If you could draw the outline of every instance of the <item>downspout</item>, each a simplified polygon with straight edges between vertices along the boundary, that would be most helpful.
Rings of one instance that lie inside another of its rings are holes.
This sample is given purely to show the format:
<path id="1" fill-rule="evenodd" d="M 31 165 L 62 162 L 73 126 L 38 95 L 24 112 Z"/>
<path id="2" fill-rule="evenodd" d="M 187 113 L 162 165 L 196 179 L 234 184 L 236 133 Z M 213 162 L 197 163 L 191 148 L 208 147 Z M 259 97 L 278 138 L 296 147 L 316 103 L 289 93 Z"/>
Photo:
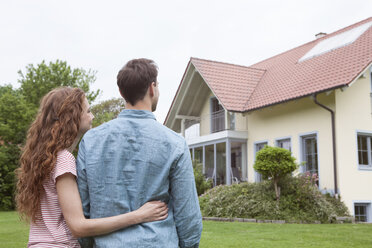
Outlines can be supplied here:
<path id="1" fill-rule="evenodd" d="M 333 156 L 334 174 L 334 180 L 335 196 L 338 200 L 338 191 L 337 174 L 337 170 L 336 151 L 336 145 L 335 126 L 335 115 L 333 110 L 322 104 L 318 102 L 316 98 L 317 96 L 318 95 L 314 94 L 312 96 L 314 103 L 327 110 L 331 113 L 332 127 L 332 138 L 333 152 Z"/>

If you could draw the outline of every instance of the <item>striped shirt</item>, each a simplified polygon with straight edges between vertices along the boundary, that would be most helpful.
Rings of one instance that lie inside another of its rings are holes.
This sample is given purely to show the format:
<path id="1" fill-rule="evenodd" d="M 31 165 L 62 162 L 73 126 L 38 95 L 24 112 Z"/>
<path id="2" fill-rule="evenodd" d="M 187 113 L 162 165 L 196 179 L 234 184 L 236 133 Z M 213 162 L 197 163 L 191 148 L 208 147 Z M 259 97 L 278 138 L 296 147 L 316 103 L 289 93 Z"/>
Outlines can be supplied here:
<path id="1" fill-rule="evenodd" d="M 80 247 L 77 239 L 73 237 L 68 227 L 64 218 L 59 204 L 56 186 L 56 178 L 66 173 L 70 173 L 76 176 L 76 165 L 74 156 L 66 150 L 64 150 L 58 153 L 55 169 L 52 172 L 50 178 L 43 183 L 43 187 L 44 193 L 40 203 L 41 213 L 35 223 L 31 223 L 29 237 L 29 242 L 27 247 L 38 248 L 50 247 L 71 248 L 76 248 Z"/>

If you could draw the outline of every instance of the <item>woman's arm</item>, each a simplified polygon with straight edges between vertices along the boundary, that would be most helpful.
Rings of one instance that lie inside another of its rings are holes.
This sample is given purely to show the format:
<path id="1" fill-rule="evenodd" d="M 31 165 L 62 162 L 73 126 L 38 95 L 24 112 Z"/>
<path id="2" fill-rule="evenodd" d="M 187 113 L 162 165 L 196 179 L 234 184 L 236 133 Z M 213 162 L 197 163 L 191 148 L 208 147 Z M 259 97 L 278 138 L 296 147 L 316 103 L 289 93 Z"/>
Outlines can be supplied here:
<path id="1" fill-rule="evenodd" d="M 82 206 L 80 196 L 78 190 L 75 176 L 69 173 L 67 173 L 57 177 L 56 186 L 58 197 L 62 212 L 71 232 L 76 237 L 95 236 L 108 233 L 136 224 L 166 219 L 168 215 L 168 209 L 165 203 L 158 201 L 149 202 L 145 204 L 137 210 L 128 213 L 110 217 L 94 219 L 86 219 L 83 214 Z"/>

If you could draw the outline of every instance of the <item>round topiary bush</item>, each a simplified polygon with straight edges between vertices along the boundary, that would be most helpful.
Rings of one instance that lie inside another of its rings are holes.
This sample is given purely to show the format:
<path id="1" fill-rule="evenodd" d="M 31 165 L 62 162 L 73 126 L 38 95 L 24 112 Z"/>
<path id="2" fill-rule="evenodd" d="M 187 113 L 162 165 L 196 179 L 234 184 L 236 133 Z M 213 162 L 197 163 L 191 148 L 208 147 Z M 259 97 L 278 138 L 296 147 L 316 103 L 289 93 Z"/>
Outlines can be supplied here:
<path id="1" fill-rule="evenodd" d="M 278 184 L 281 179 L 295 170 L 299 165 L 295 162 L 296 160 L 292 155 L 290 151 L 286 149 L 277 147 L 266 146 L 257 153 L 254 165 L 254 169 L 258 172 L 264 177 L 272 181 L 274 185 L 276 196 L 277 202 L 279 202 L 281 189 Z"/>

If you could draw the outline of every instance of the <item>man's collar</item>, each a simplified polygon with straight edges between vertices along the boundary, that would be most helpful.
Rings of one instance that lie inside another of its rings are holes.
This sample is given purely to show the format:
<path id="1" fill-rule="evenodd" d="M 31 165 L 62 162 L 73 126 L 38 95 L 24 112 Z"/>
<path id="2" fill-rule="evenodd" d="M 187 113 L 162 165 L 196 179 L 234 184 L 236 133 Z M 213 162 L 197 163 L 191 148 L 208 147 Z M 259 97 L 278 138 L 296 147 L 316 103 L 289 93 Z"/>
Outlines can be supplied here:
<path id="1" fill-rule="evenodd" d="M 126 109 L 122 110 L 118 117 L 119 118 L 129 118 L 146 119 L 152 119 L 156 120 L 156 119 L 153 113 L 149 111 L 145 110 L 139 110 L 129 109 Z"/>

